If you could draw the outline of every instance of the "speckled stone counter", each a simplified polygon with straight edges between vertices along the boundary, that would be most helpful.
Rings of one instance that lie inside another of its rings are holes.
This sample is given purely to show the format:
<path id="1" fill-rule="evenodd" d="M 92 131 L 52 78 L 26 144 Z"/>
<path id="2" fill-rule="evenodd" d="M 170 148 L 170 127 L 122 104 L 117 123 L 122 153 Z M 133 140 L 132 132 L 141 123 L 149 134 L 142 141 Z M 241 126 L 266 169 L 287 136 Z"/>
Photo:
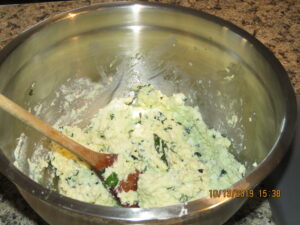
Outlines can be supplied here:
<path id="1" fill-rule="evenodd" d="M 198 0 L 153 0 L 150 2 L 159 2 L 180 5 L 197 9 L 216 15 L 230 21 L 244 29 L 253 35 L 273 51 L 285 68 L 289 75 L 296 93 L 300 95 L 300 52 L 300 1 L 296 0 L 287 0 L 283 1 L 277 0 Z M 0 6 L 0 49 L 4 47 L 11 39 L 30 26 L 48 17 L 57 13 L 78 7 L 86 6 L 100 2 L 112 2 L 112 0 L 108 1 L 100 0 L 87 0 L 83 1 L 76 1 L 29 4 L 20 5 Z M 28 205 L 22 198 L 13 184 L 0 174 L 0 225 L 42 225 L 46 224 Z M 244 206 L 225 224 L 228 225 L 262 225 L 273 224 L 272 215 L 268 201 L 264 199 L 253 198 L 248 200 Z"/>

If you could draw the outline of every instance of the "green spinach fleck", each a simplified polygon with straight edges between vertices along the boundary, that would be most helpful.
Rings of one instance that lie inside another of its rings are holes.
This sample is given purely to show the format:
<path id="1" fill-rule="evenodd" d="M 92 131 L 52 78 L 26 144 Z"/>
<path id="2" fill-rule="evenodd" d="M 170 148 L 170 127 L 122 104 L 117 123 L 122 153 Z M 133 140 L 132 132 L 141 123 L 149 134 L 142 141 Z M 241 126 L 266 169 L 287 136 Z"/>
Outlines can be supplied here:
<path id="1" fill-rule="evenodd" d="M 199 152 L 196 152 L 193 154 L 199 158 L 203 155 Z"/>
<path id="2" fill-rule="evenodd" d="M 114 114 L 110 114 L 110 118 L 112 121 L 115 117 L 115 115 Z"/>
<path id="3" fill-rule="evenodd" d="M 132 136 L 132 132 L 134 132 L 134 130 L 132 129 L 128 131 L 129 137 L 130 139 Z"/>
<path id="4" fill-rule="evenodd" d="M 114 172 L 113 172 L 105 179 L 104 183 L 106 186 L 114 188 L 115 187 L 116 187 L 119 181 L 117 174 Z"/>
<path id="5" fill-rule="evenodd" d="M 164 128 L 165 131 L 170 130 L 172 130 L 172 126 L 168 126 Z"/>
<path id="6" fill-rule="evenodd" d="M 165 141 L 156 134 L 153 134 L 154 139 L 154 143 L 155 149 L 157 152 L 157 153 L 161 154 L 161 160 L 165 163 L 168 168 L 169 168 L 169 164 L 166 157 L 166 151 L 168 150 L 168 146 L 166 142 L 167 141 Z"/>
<path id="7" fill-rule="evenodd" d="M 175 189 L 175 187 L 174 186 L 171 186 L 166 188 L 167 190 L 171 190 L 174 191 Z"/>
<path id="8" fill-rule="evenodd" d="M 155 119 L 159 121 L 163 124 L 167 119 L 165 115 L 161 112 L 158 112 L 158 114 L 154 116 L 154 120 Z"/>
<path id="9" fill-rule="evenodd" d="M 191 132 L 191 128 L 189 128 L 185 127 L 184 130 L 187 134 L 190 134 Z"/>
<path id="10" fill-rule="evenodd" d="M 33 89 L 32 87 L 29 91 L 28 95 L 31 96 L 33 95 Z"/>
<path id="11" fill-rule="evenodd" d="M 131 154 L 131 158 L 134 160 L 138 160 L 138 158 L 136 156 L 132 155 Z"/>
<path id="12" fill-rule="evenodd" d="M 226 173 L 228 172 L 224 169 L 222 169 L 220 175 L 221 176 L 228 174 Z"/>
<path id="13" fill-rule="evenodd" d="M 183 194 L 182 194 L 179 200 L 181 203 L 187 202 L 189 199 L 189 197 L 187 195 Z"/>

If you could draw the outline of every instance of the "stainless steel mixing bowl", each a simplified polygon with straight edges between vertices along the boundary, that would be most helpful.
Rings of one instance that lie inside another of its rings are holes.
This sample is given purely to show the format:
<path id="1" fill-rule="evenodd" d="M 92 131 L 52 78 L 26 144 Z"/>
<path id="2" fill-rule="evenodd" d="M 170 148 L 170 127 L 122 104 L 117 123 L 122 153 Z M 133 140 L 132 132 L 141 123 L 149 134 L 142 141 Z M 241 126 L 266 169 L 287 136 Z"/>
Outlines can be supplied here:
<path id="1" fill-rule="evenodd" d="M 79 77 L 88 77 L 95 82 L 104 82 L 108 73 L 113 77 L 120 70 L 123 74 L 122 92 L 134 82 L 149 81 L 164 93 L 183 92 L 188 96 L 188 104 L 198 105 L 208 126 L 218 130 L 232 140 L 231 150 L 238 160 L 246 164 L 247 172 L 245 178 L 231 187 L 233 189 L 253 189 L 269 174 L 280 161 L 291 140 L 295 126 L 296 114 L 296 103 L 294 94 L 286 72 L 271 52 L 252 36 L 230 23 L 211 15 L 190 9 L 165 5 L 145 3 L 116 3 L 90 6 L 61 14 L 53 17 L 24 32 L 3 49 L 0 54 L 0 91 L 24 107 L 32 108 L 41 101 L 48 109 L 39 115 L 50 123 L 54 123 L 60 112 L 49 104 L 55 90 L 70 78 Z M 89 204 L 67 198 L 36 183 L 27 176 L 28 170 L 27 158 L 32 157 L 34 141 L 41 137 L 36 133 L 5 113 L 0 111 L 0 128 L 0 169 L 18 188 L 31 207 L 52 225 L 116 224 L 192 224 L 212 225 L 222 224 L 240 208 L 247 198 L 205 198 L 183 204 L 173 205 L 166 207 L 145 209 L 141 208 L 115 208 Z M 30 137 L 23 155 L 22 173 L 13 164 L 15 155 L 13 151 L 16 145 L 16 139 L 23 132 Z M 258 167 L 252 166 L 256 162 Z"/>

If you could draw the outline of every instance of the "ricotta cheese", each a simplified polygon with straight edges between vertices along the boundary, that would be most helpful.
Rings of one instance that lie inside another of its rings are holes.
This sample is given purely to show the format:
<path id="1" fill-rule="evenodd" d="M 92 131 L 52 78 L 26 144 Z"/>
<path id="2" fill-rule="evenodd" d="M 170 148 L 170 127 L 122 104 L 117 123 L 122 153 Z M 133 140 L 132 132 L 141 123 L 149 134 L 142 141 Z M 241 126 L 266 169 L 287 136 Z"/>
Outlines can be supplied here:
<path id="1" fill-rule="evenodd" d="M 168 97 L 152 86 L 147 84 L 133 87 L 133 93 L 132 97 L 114 99 L 94 117 L 84 129 L 74 126 L 59 126 L 57 129 L 74 140 L 97 152 L 118 154 L 118 159 L 113 165 L 103 171 L 104 183 L 101 182 L 99 178 L 87 164 L 65 149 L 52 142 L 46 159 L 48 164 L 47 170 L 57 182 L 57 188 L 60 193 L 69 197 L 90 203 L 112 206 L 118 206 L 118 204 L 107 189 L 111 187 L 117 187 L 120 182 L 126 179 L 128 175 L 140 171 L 137 191 L 123 191 L 117 194 L 122 204 L 132 205 L 136 204 L 144 208 L 164 206 L 186 202 L 208 196 L 210 189 L 225 189 L 242 178 L 245 172 L 245 167 L 235 159 L 228 149 L 231 144 L 228 138 L 222 136 L 218 131 L 208 128 L 202 119 L 198 108 L 185 105 L 186 97 L 181 93 Z M 37 168 L 32 161 L 29 165 L 32 178 L 41 177 L 35 174 L 43 172 Z"/>

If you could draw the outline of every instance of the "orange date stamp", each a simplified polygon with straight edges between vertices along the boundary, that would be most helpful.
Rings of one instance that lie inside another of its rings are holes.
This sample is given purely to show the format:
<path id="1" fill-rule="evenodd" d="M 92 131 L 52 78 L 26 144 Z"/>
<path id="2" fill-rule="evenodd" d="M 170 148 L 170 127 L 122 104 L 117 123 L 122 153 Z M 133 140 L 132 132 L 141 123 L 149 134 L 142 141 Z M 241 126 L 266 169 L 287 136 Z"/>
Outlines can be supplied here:
<path id="1" fill-rule="evenodd" d="M 233 198 L 244 198 L 242 197 L 249 198 L 257 197 L 262 198 L 269 198 L 269 197 L 273 198 L 277 198 L 281 197 L 281 190 L 277 189 L 270 189 L 272 190 L 264 189 L 252 189 L 248 190 L 230 189 L 221 190 L 215 189 L 211 189 L 210 191 L 209 189 L 209 194 L 210 198 L 218 198 L 222 197 Z"/>

